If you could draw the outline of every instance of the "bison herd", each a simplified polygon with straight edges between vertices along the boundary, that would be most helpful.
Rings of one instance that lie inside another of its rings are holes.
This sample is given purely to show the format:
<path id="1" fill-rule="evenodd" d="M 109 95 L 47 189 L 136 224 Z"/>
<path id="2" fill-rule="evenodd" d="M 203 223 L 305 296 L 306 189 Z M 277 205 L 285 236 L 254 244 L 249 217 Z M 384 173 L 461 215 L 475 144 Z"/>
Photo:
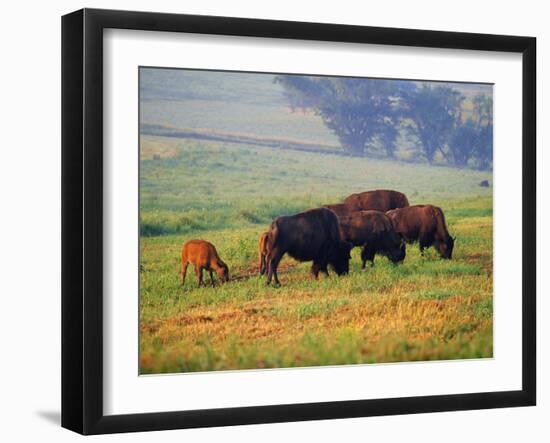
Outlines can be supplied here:
<path id="1" fill-rule="evenodd" d="M 386 255 L 393 263 L 401 263 L 406 257 L 406 243 L 419 242 L 421 254 L 425 249 L 433 245 L 444 259 L 451 259 L 455 239 L 449 235 L 442 209 L 432 205 L 409 205 L 408 199 L 403 193 L 391 190 L 375 190 L 350 195 L 340 203 L 307 210 L 291 216 L 280 216 L 274 219 L 268 230 L 260 235 L 258 246 L 260 275 L 267 274 L 267 284 L 280 285 L 277 272 L 278 266 L 285 253 L 301 262 L 312 261 L 311 272 L 316 279 L 320 271 L 327 275 L 329 265 L 337 275 L 348 274 L 351 248 L 361 247 L 362 269 L 369 260 L 372 264 L 376 254 Z M 223 282 L 229 278 L 227 265 L 221 260 L 212 244 L 202 240 L 192 240 L 185 243 L 182 250 L 182 284 L 185 280 L 186 269 L 190 262 L 194 265 L 198 281 L 201 287 L 203 270 L 209 271 L 212 284 L 214 271 Z"/>

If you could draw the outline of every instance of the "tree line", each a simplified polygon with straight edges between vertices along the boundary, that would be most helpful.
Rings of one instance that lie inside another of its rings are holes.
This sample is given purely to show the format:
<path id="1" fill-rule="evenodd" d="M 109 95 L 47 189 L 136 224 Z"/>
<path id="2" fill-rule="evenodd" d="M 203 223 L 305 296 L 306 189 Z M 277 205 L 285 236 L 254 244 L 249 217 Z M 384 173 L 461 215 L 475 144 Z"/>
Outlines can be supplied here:
<path id="1" fill-rule="evenodd" d="M 281 85 L 292 109 L 312 110 L 321 117 L 324 123 L 338 138 L 343 149 L 352 156 L 382 155 L 389 158 L 396 158 L 398 139 L 405 137 L 415 146 L 410 159 L 414 161 L 441 162 L 459 167 L 468 167 L 487 170 L 492 168 L 493 134 L 493 101 L 490 95 L 479 93 L 468 102 L 463 94 L 447 84 L 439 84 L 398 80 L 299 76 L 295 75 L 278 75 L 274 80 Z"/>

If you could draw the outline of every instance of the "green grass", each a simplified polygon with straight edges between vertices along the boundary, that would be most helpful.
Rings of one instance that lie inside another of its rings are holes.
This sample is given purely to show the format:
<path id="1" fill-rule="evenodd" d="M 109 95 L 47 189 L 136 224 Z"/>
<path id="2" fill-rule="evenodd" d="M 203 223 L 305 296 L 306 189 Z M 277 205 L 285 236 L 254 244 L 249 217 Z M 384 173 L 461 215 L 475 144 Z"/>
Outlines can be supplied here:
<path id="1" fill-rule="evenodd" d="M 140 298 L 140 373 L 152 373 L 303 366 L 492 357 L 492 190 L 477 186 L 482 179 L 491 179 L 491 173 L 366 159 L 361 159 L 230 144 L 147 137 L 142 137 L 141 183 Z M 325 203 L 337 202 L 352 192 L 387 187 L 405 192 L 412 203 L 435 203 L 444 209 L 451 234 L 457 237 L 453 260 L 442 260 L 432 248 L 421 257 L 417 245 L 408 245 L 405 263 L 395 266 L 384 257 L 376 257 L 375 266 L 361 272 L 358 248 L 353 251 L 349 275 L 339 278 L 333 274 L 313 280 L 309 273 L 310 263 L 298 263 L 284 257 L 280 269 L 281 289 L 267 286 L 264 277 L 257 276 L 257 239 L 276 215 L 290 214 Z M 183 288 L 179 275 L 181 245 L 192 237 L 211 241 L 230 268 L 230 283 L 199 289 L 191 266 Z"/>
<path id="2" fill-rule="evenodd" d="M 482 179 L 491 179 L 490 172 L 407 164 L 381 160 L 353 158 L 238 145 L 214 142 L 206 142 L 142 136 L 142 150 L 161 146 L 172 153 L 172 157 L 155 160 L 151 158 L 141 162 L 140 192 L 141 219 L 140 230 L 142 236 L 153 236 L 171 234 L 189 234 L 226 228 L 269 224 L 275 216 L 292 214 L 304 209 L 339 201 L 350 193 L 370 189 L 383 188 L 398 189 L 407 194 L 412 204 L 428 202 L 445 206 L 449 222 L 466 217 L 492 215 L 492 190 L 477 186 Z M 464 197 L 468 199 L 468 205 L 463 204 Z M 471 202 L 475 196 L 479 201 Z"/>

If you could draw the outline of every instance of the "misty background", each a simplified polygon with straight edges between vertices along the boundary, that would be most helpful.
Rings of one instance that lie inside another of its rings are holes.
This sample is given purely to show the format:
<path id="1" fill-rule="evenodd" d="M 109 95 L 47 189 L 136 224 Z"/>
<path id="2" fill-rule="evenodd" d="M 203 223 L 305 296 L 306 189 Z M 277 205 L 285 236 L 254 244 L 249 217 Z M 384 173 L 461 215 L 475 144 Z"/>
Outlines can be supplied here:
<path id="1" fill-rule="evenodd" d="M 140 133 L 145 135 L 210 140 L 354 156 L 486 170 L 492 170 L 493 146 L 493 86 L 486 84 L 435 82 L 339 77 L 327 77 L 150 68 L 140 68 Z"/>

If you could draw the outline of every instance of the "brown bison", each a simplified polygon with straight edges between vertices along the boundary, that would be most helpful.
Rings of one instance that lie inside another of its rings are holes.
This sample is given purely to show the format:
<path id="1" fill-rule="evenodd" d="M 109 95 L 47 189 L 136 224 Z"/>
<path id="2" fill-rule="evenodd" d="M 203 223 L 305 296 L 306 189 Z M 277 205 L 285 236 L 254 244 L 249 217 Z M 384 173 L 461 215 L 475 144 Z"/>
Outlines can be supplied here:
<path id="1" fill-rule="evenodd" d="M 393 225 L 396 231 L 409 243 L 418 241 L 422 255 L 424 249 L 434 245 L 441 256 L 446 259 L 451 259 L 454 246 L 455 238 L 451 237 L 448 232 L 443 211 L 438 207 L 430 205 L 415 205 L 404 208 L 396 209 L 387 212 L 388 217 L 392 220 Z"/>
<path id="2" fill-rule="evenodd" d="M 267 243 L 269 232 L 263 232 L 259 238 L 258 245 L 259 267 L 259 271 L 260 275 L 265 274 L 266 270 L 266 258 L 268 250 L 267 247 Z"/>
<path id="3" fill-rule="evenodd" d="M 397 208 L 407 207 L 409 204 L 407 197 L 401 192 L 390 190 L 376 190 L 353 194 L 344 199 L 344 204 L 354 211 L 365 210 L 375 210 L 385 212 Z"/>
<path id="4" fill-rule="evenodd" d="M 181 256 L 181 269 L 182 285 L 184 284 L 187 270 L 189 263 L 193 264 L 199 287 L 203 285 L 203 270 L 209 271 L 212 286 L 214 286 L 213 272 L 216 272 L 219 279 L 223 282 L 229 281 L 229 271 L 227 266 L 220 258 L 213 244 L 203 240 L 190 240 L 183 245 Z"/>
<path id="5" fill-rule="evenodd" d="M 270 284 L 273 277 L 276 285 L 280 284 L 278 279 L 277 268 L 280 261 L 285 253 L 299 261 L 313 261 L 311 272 L 316 279 L 320 271 L 328 275 L 328 265 L 330 265 L 339 276 L 348 273 L 349 269 L 350 252 L 352 245 L 342 240 L 340 236 L 338 220 L 336 216 L 331 210 L 324 208 L 315 208 L 294 215 L 277 217 L 272 223 L 269 231 L 268 242 L 267 269 L 268 267 L 267 283 Z"/>
<path id="6" fill-rule="evenodd" d="M 353 211 L 351 207 L 343 203 L 339 203 L 337 204 L 323 205 L 323 207 L 332 210 L 337 216 L 338 217 L 346 216 L 350 215 Z"/>
<path id="7" fill-rule="evenodd" d="M 374 265 L 374 260 L 375 254 L 381 254 L 386 256 L 394 263 L 402 262 L 405 259 L 406 251 L 405 243 L 401 237 L 394 229 L 391 221 L 385 213 L 378 211 L 371 210 L 355 212 L 349 216 L 339 218 L 341 233 L 343 238 L 354 246 L 362 247 L 361 255 L 362 263 L 362 269 L 365 269 L 367 259 Z"/>

